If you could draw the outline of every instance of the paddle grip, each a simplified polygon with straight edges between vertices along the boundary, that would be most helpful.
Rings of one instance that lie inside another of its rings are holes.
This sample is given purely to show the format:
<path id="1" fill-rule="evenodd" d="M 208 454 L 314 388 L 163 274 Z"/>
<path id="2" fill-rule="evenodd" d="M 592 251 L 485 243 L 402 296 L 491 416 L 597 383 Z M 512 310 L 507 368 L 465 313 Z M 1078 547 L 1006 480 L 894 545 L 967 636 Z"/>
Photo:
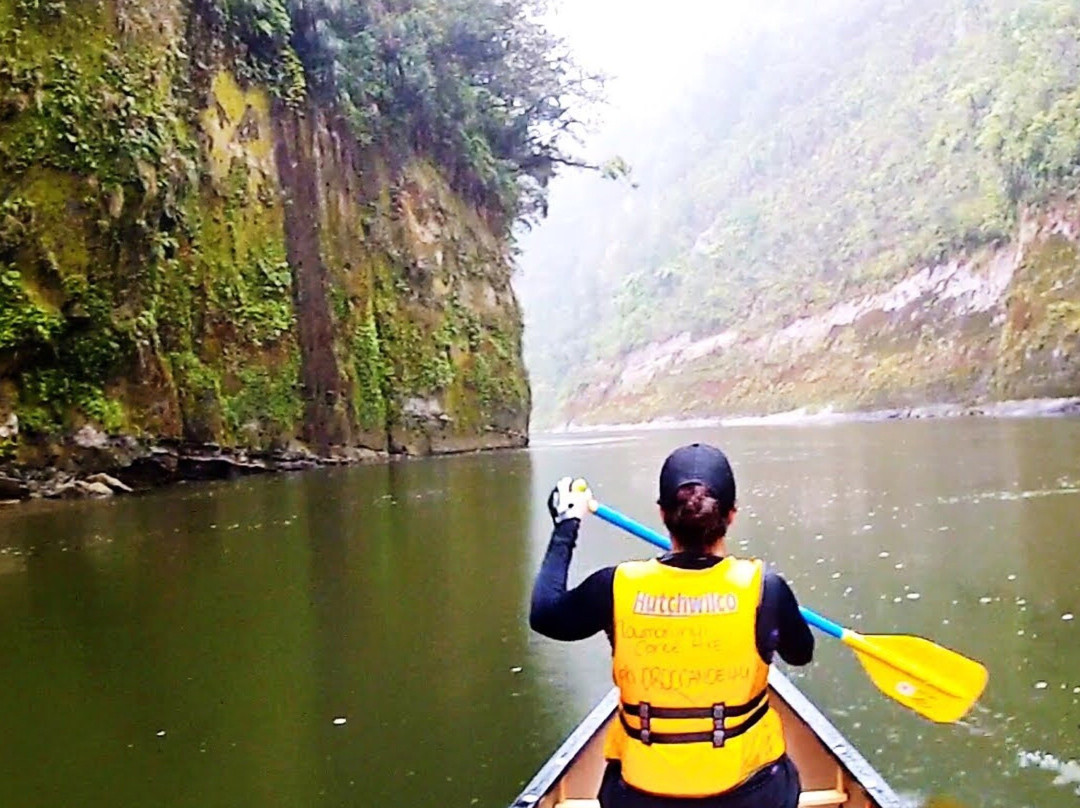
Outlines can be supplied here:
<path id="1" fill-rule="evenodd" d="M 596 516 L 648 542 L 661 549 L 671 550 L 671 543 L 669 539 L 661 534 L 605 505 L 594 501 L 590 503 L 590 508 Z M 838 639 L 842 639 L 845 631 L 843 627 L 805 607 L 800 606 L 800 611 L 807 622 L 825 633 Z"/>

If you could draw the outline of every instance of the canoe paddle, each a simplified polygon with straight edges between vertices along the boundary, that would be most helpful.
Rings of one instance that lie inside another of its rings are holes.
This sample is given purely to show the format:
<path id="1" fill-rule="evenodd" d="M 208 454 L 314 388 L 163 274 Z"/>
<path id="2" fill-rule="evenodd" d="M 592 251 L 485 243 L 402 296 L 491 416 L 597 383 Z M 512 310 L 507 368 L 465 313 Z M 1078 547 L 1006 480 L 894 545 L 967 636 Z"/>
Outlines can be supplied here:
<path id="1" fill-rule="evenodd" d="M 805 607 L 799 608 L 806 621 L 828 635 L 839 639 L 852 649 L 873 683 L 886 695 L 908 708 L 935 722 L 950 723 L 958 721 L 973 705 L 987 685 L 988 673 L 984 665 L 917 635 L 864 635 L 843 627 Z M 596 516 L 662 549 L 671 550 L 671 543 L 668 538 L 605 505 L 592 500 L 588 506 Z"/>

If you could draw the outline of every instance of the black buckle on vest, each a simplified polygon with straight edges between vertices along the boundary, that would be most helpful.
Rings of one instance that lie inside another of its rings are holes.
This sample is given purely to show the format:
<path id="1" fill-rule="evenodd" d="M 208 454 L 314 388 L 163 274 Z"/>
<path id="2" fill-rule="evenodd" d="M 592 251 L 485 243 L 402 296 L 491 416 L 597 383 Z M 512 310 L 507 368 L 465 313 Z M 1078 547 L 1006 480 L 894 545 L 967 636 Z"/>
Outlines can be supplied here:
<path id="1" fill-rule="evenodd" d="M 627 736 L 646 745 L 661 744 L 709 743 L 718 748 L 723 746 L 728 738 L 734 738 L 752 729 L 769 711 L 768 698 L 759 698 L 754 700 L 759 704 L 746 721 L 734 727 L 724 727 L 721 722 L 724 718 L 745 713 L 744 705 L 730 706 L 723 703 L 701 708 L 676 708 L 656 707 L 644 704 L 634 705 L 623 704 L 618 711 L 618 717 Z M 681 732 L 652 732 L 649 723 L 653 717 L 662 718 L 692 718 L 713 719 L 713 731 Z M 643 717 L 641 728 L 631 727 L 626 718 L 626 714 Z M 671 715 L 677 711 L 680 715 Z"/>
<path id="2" fill-rule="evenodd" d="M 726 737 L 724 724 L 725 718 L 725 703 L 718 703 L 713 705 L 712 710 L 713 726 L 712 741 L 714 748 L 721 748 L 724 746 Z"/>

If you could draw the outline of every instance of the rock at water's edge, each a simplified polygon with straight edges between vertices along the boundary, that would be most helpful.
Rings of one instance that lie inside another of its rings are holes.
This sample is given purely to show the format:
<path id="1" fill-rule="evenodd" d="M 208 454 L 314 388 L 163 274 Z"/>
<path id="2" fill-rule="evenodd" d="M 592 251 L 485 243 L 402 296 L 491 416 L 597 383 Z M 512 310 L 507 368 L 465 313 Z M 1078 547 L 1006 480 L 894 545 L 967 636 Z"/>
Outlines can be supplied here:
<path id="1" fill-rule="evenodd" d="M 19 480 L 3 476 L 0 476 L 0 500 L 24 500 L 30 498 L 30 489 L 26 484 Z"/>

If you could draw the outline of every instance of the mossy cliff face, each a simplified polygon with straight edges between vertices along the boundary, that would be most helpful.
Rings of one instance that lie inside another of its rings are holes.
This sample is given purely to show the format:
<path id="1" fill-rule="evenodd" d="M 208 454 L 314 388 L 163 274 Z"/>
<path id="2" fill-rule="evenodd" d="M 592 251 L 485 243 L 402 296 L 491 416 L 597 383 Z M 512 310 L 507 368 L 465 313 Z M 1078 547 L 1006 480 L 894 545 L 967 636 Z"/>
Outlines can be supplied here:
<path id="1" fill-rule="evenodd" d="M 297 332 L 302 350 L 301 377 L 306 396 L 305 438 L 314 445 L 357 444 L 416 454 L 525 444 L 530 400 L 521 357 L 521 317 L 510 284 L 510 268 L 504 247 L 478 213 L 453 194 L 436 166 L 427 160 L 357 148 L 346 127 L 322 110 L 309 107 L 301 112 L 284 112 L 275 118 L 276 153 L 285 207 L 285 242 L 299 300 Z"/>
<path id="2" fill-rule="evenodd" d="M 80 452 L 78 443 L 122 445 L 128 461 L 159 439 L 261 451 L 304 445 L 324 455 L 357 449 L 421 453 L 525 444 L 530 401 L 520 350 L 521 318 L 510 287 L 506 247 L 477 212 L 452 192 L 437 166 L 412 152 L 358 144 L 332 107 L 238 81 L 229 51 L 209 34 L 195 6 L 170 0 L 136 4 L 114 0 L 0 0 L 0 461 L 12 466 L 113 465 L 127 461 L 116 454 Z M 73 434 L 100 436 L 73 443 Z"/>
<path id="3" fill-rule="evenodd" d="M 565 406 L 561 418 L 576 423 L 613 423 L 657 418 L 763 414 L 805 408 L 847 411 L 916 408 L 939 403 L 972 407 L 1017 399 L 1080 397 L 1080 209 L 1072 202 L 1053 205 L 1024 216 L 1012 242 L 957 257 L 940 265 L 914 268 L 904 280 L 857 297 L 839 301 L 816 313 L 791 318 L 780 331 L 757 328 L 750 321 L 741 329 L 696 339 L 687 335 L 631 353 L 599 370 L 598 377 L 584 384 Z"/>

